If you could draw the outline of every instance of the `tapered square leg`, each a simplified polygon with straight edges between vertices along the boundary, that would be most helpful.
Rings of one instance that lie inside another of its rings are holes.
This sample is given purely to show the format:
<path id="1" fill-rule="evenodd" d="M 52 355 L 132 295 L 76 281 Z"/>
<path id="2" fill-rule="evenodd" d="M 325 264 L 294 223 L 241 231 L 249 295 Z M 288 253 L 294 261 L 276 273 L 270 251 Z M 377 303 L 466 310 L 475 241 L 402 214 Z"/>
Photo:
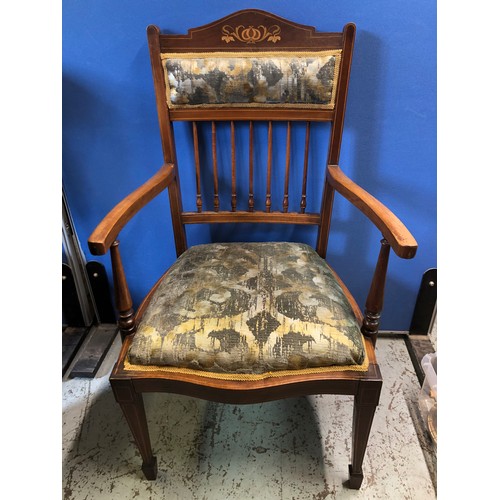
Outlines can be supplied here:
<path id="1" fill-rule="evenodd" d="M 142 470 L 147 480 L 155 480 L 157 477 L 157 460 L 155 456 L 152 456 L 152 461 L 149 463 L 143 462 L 142 466 Z"/>
<path id="2" fill-rule="evenodd" d="M 379 400 L 382 384 L 382 380 L 377 381 L 362 381 L 354 401 L 352 440 L 352 462 L 349 466 L 349 487 L 353 489 L 360 489 L 363 479 L 362 463 L 364 458 L 374 416 Z"/>
<path id="3" fill-rule="evenodd" d="M 355 473 L 352 469 L 352 465 L 350 463 L 349 466 L 349 482 L 348 484 L 350 489 L 360 489 L 364 476 L 362 472 Z"/>
<path id="4" fill-rule="evenodd" d="M 111 384 L 117 401 L 120 405 L 141 455 L 143 460 L 142 469 L 145 476 L 148 480 L 155 480 L 157 476 L 157 459 L 153 456 L 151 446 L 142 394 L 135 392 L 132 382 L 128 380 L 111 380 Z"/>

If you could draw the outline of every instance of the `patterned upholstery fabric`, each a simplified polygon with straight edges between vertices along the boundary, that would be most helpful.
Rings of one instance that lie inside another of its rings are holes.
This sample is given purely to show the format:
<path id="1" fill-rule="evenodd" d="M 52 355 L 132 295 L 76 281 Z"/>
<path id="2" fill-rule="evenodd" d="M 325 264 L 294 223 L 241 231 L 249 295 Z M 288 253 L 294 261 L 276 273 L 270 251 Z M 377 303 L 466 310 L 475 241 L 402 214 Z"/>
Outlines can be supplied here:
<path id="1" fill-rule="evenodd" d="M 143 316 L 130 348 L 128 359 L 134 365 L 174 366 L 223 373 L 239 373 L 258 374 L 271 371 L 342 365 L 361 365 L 365 355 L 360 329 L 350 306 L 340 286 L 322 258 L 309 245 L 293 243 L 225 243 L 194 246 L 182 254 L 157 288 Z"/>
<path id="2" fill-rule="evenodd" d="M 168 105 L 173 108 L 209 106 L 251 106 L 255 107 L 286 106 L 333 109 L 341 55 L 341 50 L 292 54 L 282 53 L 251 53 L 162 54 L 167 94 Z"/>

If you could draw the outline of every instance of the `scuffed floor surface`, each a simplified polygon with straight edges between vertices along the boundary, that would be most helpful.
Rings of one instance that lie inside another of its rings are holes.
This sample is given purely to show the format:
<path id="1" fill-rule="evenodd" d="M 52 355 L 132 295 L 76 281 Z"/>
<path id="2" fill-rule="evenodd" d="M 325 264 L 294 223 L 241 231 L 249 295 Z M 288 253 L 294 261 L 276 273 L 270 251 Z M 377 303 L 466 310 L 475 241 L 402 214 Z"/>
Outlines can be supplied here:
<path id="1" fill-rule="evenodd" d="M 63 380 L 63 496 L 64 500 L 95 499 L 180 499 L 184 500 L 235 499 L 337 499 L 349 498 L 372 499 L 435 499 L 435 453 L 428 434 L 423 430 L 417 403 L 420 388 L 403 339 L 383 336 L 377 343 L 378 358 L 384 380 L 381 401 L 376 414 L 364 464 L 364 481 L 360 491 L 350 490 L 343 484 L 347 480 L 351 437 L 352 397 L 321 395 L 246 406 L 218 404 L 170 394 L 146 394 L 144 398 L 154 452 L 158 460 L 158 479 L 152 482 L 144 479 L 140 468 L 142 462 L 120 409 L 114 400 L 107 377 L 119 349 L 119 339 L 115 341 L 97 378 Z"/>

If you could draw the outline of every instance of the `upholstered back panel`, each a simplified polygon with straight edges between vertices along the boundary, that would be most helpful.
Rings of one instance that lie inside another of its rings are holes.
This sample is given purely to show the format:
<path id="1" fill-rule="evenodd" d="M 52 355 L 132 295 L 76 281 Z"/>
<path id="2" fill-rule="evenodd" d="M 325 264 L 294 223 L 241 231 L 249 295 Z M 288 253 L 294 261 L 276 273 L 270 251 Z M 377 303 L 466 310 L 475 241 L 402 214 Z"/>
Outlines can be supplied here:
<path id="1" fill-rule="evenodd" d="M 338 50 L 293 52 L 255 52 L 167 53 L 161 54 L 165 78 L 167 103 L 170 109 L 193 107 L 296 107 L 323 109 L 333 109 L 334 105 L 342 51 Z"/>

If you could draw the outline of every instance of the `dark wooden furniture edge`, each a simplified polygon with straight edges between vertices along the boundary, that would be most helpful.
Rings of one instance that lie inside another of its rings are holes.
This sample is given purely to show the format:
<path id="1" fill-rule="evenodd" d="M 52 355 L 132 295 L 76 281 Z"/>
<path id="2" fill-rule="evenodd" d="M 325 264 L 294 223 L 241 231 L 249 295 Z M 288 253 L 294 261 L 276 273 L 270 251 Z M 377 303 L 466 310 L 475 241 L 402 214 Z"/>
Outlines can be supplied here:
<path id="1" fill-rule="evenodd" d="M 181 219 L 184 224 L 207 223 L 275 223 L 305 225 L 319 225 L 320 221 L 320 215 L 316 213 L 309 213 L 283 212 L 275 211 L 271 212 L 257 211 L 252 212 L 242 211 L 233 212 L 229 211 L 222 211 L 216 212 L 208 211 L 204 211 L 200 213 L 194 212 L 182 212 Z"/>
<path id="2" fill-rule="evenodd" d="M 284 109 L 273 108 L 267 109 L 235 106 L 230 108 L 222 108 L 210 107 L 190 109 L 186 108 L 174 109 L 169 110 L 170 120 L 175 121 L 248 121 L 254 120 L 259 121 L 279 120 L 286 121 L 296 121 L 327 122 L 332 120 L 334 116 L 334 110 L 330 109 L 298 109 L 291 107 Z"/>
<path id="3" fill-rule="evenodd" d="M 252 16 L 252 28 L 258 29 L 265 28 L 272 31 L 271 35 L 277 35 L 277 37 L 262 37 L 257 43 L 265 44 L 265 49 L 274 51 L 298 49 L 303 50 L 320 50 L 324 48 L 341 48 L 343 40 L 342 33 L 334 32 L 317 32 L 315 27 L 299 24 L 266 11 L 255 9 L 245 9 L 230 14 L 213 22 L 197 27 L 189 29 L 187 34 L 183 35 L 175 34 L 161 34 L 157 26 L 151 24 L 148 28 L 148 32 L 157 30 L 160 38 L 161 52 L 174 51 L 188 51 L 199 52 L 215 50 L 234 51 L 253 51 L 256 43 L 248 43 L 224 28 L 235 29 L 239 23 L 244 23 L 241 27 L 248 27 L 248 17 Z M 295 43 L 296 37 L 300 37 L 300 44 Z M 354 28 L 354 24 L 350 23 L 344 29 L 350 27 Z"/>

